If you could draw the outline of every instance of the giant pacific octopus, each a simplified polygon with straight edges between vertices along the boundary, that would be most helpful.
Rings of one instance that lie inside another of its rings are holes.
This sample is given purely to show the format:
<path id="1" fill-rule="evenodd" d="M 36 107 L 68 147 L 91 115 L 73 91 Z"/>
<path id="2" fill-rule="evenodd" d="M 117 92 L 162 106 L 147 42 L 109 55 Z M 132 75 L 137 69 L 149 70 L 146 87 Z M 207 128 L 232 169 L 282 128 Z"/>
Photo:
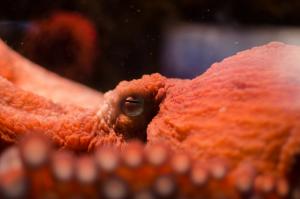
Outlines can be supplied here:
<path id="1" fill-rule="evenodd" d="M 75 195 L 85 198 L 173 198 L 300 198 L 299 181 L 300 176 L 298 158 L 300 151 L 300 47 L 273 42 L 272 43 L 241 52 L 218 63 L 213 64 L 204 74 L 190 80 L 167 78 L 159 74 L 144 75 L 141 79 L 123 81 L 114 89 L 103 94 L 64 79 L 42 69 L 13 52 L 2 43 L 0 50 L 1 61 L 0 76 L 0 126 L 1 142 L 15 145 L 4 151 L 0 159 L 0 187 L 5 197 L 56 198 L 71 197 Z M 46 136 L 54 145 L 49 144 L 42 135 Z"/>

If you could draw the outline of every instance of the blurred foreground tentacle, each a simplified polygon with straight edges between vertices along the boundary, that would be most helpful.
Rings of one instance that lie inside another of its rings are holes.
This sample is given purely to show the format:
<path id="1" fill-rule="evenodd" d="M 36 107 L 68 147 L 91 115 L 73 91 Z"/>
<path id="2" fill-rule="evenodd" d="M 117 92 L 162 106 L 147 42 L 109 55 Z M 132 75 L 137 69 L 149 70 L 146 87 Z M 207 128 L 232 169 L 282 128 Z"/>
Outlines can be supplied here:
<path id="1" fill-rule="evenodd" d="M 220 159 L 207 160 L 201 162 L 193 159 L 185 153 L 175 153 L 165 145 L 159 144 L 145 148 L 143 144 L 137 141 L 130 142 L 124 148 L 104 147 L 99 148 L 92 154 L 75 154 L 70 151 L 63 150 L 59 151 L 53 150 L 49 141 L 39 136 L 32 136 L 24 139 L 18 147 L 14 146 L 4 151 L 0 158 L 0 188 L 3 198 L 46 198 L 50 197 L 61 198 L 79 197 L 88 198 L 185 198 L 231 198 L 235 199 L 256 197 L 263 198 L 287 198 L 291 191 L 288 182 L 283 176 L 267 175 L 262 175 L 256 172 L 255 168 L 248 162 L 242 163 L 235 168 Z"/>

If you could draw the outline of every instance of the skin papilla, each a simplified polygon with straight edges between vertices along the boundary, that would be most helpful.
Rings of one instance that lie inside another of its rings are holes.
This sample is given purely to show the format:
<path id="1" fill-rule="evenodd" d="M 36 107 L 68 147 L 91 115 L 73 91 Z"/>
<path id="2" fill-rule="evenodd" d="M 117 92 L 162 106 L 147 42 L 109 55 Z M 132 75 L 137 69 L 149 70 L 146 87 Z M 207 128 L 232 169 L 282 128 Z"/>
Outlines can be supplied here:
<path id="1" fill-rule="evenodd" d="M 300 72 L 299 61 L 300 47 L 273 42 L 269 44 L 239 53 L 211 66 L 205 73 L 191 80 L 169 79 L 159 74 L 145 75 L 140 79 L 121 82 L 115 89 L 105 93 L 99 103 L 89 108 L 75 102 L 68 104 L 54 101 L 41 82 L 37 81 L 35 85 L 45 93 L 41 96 L 37 95 L 34 88 L 23 90 L 22 84 L 31 84 L 30 76 L 19 84 L 11 79 L 0 78 L 0 127 L 1 137 L 4 142 L 18 143 L 19 138 L 29 133 L 47 135 L 56 146 L 77 151 L 91 151 L 97 147 L 114 146 L 126 152 L 127 143 L 132 139 L 138 139 L 144 143 L 131 151 L 130 155 L 120 155 L 136 161 L 134 154 L 147 154 L 144 150 L 144 145 L 154 154 L 151 160 L 156 174 L 164 177 L 165 171 L 160 166 L 162 150 L 150 147 L 158 145 L 169 154 L 166 159 L 173 159 L 176 153 L 182 153 L 193 162 L 191 167 L 197 170 L 188 169 L 193 184 L 205 184 L 207 188 L 196 191 L 196 196 L 218 197 L 217 189 L 230 198 L 244 198 L 243 194 L 258 195 L 265 198 L 285 198 L 294 190 L 298 190 L 299 184 L 289 177 L 298 174 L 293 170 L 300 148 Z M 192 185 L 183 183 L 187 186 L 180 186 L 179 192 L 193 192 Z M 152 174 L 141 178 L 142 183 L 156 185 L 156 181 L 150 181 Z M 172 170 L 162 182 L 168 184 L 175 174 Z M 125 179 L 126 186 L 133 188 L 129 180 L 117 171 L 117 175 Z M 211 176 L 216 179 L 208 182 L 205 176 Z M 149 160 L 139 164 L 147 167 Z M 142 169 L 141 174 L 150 174 Z M 162 165 L 173 165 L 163 161 Z M 187 180 L 179 178 L 180 183 Z M 133 172 L 140 171 L 133 168 Z M 162 190 L 156 190 L 154 194 Z"/>

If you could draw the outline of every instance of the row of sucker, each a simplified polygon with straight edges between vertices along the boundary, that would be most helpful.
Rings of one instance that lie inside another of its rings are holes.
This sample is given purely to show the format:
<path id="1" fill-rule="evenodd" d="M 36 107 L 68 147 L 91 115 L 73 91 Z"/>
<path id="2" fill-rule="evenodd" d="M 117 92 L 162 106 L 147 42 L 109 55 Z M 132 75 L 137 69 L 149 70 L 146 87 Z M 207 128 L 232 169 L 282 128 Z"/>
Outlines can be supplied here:
<path id="1" fill-rule="evenodd" d="M 142 143 L 135 141 L 129 143 L 125 147 L 118 149 L 108 146 L 99 148 L 92 153 L 80 154 L 75 154 L 70 151 L 54 149 L 48 140 L 40 136 L 30 136 L 23 139 L 17 146 L 13 146 L 5 150 L 0 157 L 0 180 L 1 198 L 40 198 L 44 199 L 77 198 L 138 199 L 167 198 L 205 198 L 220 199 L 231 198 L 236 199 L 240 198 L 259 199 L 288 198 L 299 199 L 299 192 L 290 190 L 287 182 L 284 178 L 263 174 L 258 174 L 253 166 L 249 163 L 242 163 L 233 169 L 225 160 L 218 159 L 203 161 L 194 160 L 184 153 L 175 153 L 162 144 L 158 144 L 145 147 Z"/>

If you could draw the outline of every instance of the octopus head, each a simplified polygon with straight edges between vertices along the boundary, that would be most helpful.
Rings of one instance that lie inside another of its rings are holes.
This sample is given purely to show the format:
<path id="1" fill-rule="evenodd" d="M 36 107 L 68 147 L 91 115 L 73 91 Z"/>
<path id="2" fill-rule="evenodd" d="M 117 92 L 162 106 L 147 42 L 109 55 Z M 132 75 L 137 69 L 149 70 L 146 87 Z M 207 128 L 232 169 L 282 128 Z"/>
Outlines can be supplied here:
<path id="1" fill-rule="evenodd" d="M 165 95 L 165 84 L 166 78 L 158 74 L 154 74 L 150 75 L 145 75 L 140 79 L 129 81 L 121 81 L 114 90 L 106 92 L 104 96 L 104 102 L 98 112 L 98 116 L 100 120 L 101 129 L 105 128 L 110 133 L 114 133 L 126 140 L 131 139 L 139 139 L 145 142 L 147 138 L 146 132 L 147 126 L 158 112 L 160 103 L 163 99 Z"/>

